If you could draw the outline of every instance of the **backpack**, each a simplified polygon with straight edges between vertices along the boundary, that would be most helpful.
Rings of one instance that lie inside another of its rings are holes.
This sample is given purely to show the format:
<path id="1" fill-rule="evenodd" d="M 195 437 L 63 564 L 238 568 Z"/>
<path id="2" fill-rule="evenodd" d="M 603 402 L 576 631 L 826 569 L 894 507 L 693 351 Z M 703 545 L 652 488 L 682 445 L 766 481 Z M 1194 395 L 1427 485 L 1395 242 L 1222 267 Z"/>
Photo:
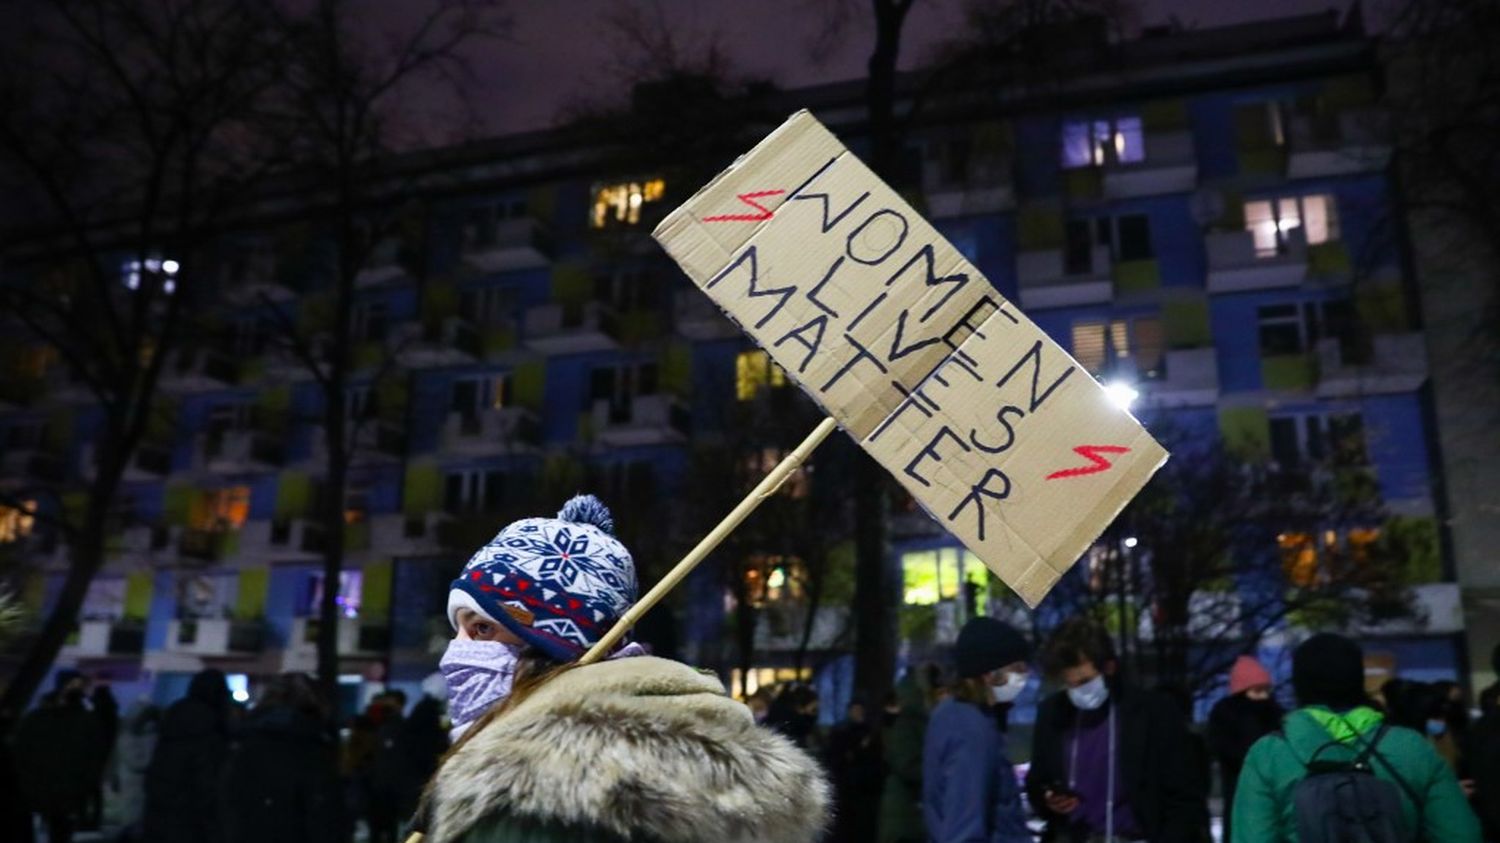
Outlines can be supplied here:
<path id="1" fill-rule="evenodd" d="M 1329 747 L 1342 745 L 1333 739 L 1317 749 L 1303 765 L 1307 775 L 1294 786 L 1293 797 L 1299 843 L 1413 843 L 1418 840 L 1422 804 L 1396 770 L 1375 750 L 1389 728 L 1383 724 L 1372 739 L 1356 738 L 1365 747 L 1352 761 L 1319 759 L 1319 754 Z M 1419 813 L 1417 829 L 1406 828 L 1398 785 L 1412 800 Z M 1373 757 L 1395 778 L 1395 782 L 1376 777 L 1370 762 Z"/>

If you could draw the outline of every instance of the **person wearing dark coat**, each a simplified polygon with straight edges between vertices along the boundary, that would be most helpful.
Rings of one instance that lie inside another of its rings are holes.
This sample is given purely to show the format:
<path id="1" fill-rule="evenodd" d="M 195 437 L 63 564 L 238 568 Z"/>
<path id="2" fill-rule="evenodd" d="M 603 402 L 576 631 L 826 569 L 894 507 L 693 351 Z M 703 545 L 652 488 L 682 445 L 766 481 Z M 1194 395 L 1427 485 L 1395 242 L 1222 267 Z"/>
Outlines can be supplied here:
<path id="1" fill-rule="evenodd" d="M 1500 841 L 1500 680 L 1480 693 L 1480 719 L 1473 724 L 1469 732 L 1467 751 L 1470 762 L 1469 772 L 1473 783 L 1471 802 L 1481 821 L 1485 839 L 1489 841 Z M 1492 668 L 1500 678 L 1500 644 L 1492 651 Z"/>
<path id="2" fill-rule="evenodd" d="M 1272 681 L 1269 672 L 1252 656 L 1240 656 L 1231 669 L 1229 680 L 1229 694 L 1215 704 L 1209 715 L 1207 736 L 1211 751 L 1220 766 L 1223 788 L 1225 841 L 1229 840 L 1229 831 L 1232 826 L 1232 808 L 1237 782 L 1246 757 L 1256 741 L 1279 728 L 1284 712 L 1272 696 Z"/>
<path id="3" fill-rule="evenodd" d="M 880 804 L 878 843 L 924 843 L 927 839 L 920 806 L 922 783 L 922 757 L 928 718 L 928 712 L 924 690 L 915 670 L 909 670 L 899 682 L 887 703 L 881 737 L 883 764 L 886 774 Z"/>
<path id="4" fill-rule="evenodd" d="M 869 723 L 864 702 L 856 698 L 848 706 L 847 719 L 830 730 L 825 751 L 825 767 L 828 771 L 835 797 L 834 824 L 829 839 L 830 843 L 867 843 L 875 839 L 883 772 L 878 731 Z"/>
<path id="5" fill-rule="evenodd" d="M 33 810 L 42 815 L 48 829 L 48 839 L 54 843 L 68 843 L 83 816 L 83 810 L 98 789 L 107 752 L 102 731 L 96 718 L 83 704 L 84 693 L 80 682 L 65 677 L 63 687 L 23 718 L 17 730 L 13 749 L 22 790 Z"/>
<path id="6" fill-rule="evenodd" d="M 228 746 L 228 715 L 230 696 L 224 673 L 215 669 L 206 669 L 193 676 L 186 696 L 169 706 L 162 718 L 159 735 L 146 776 L 146 802 L 143 820 L 143 839 L 156 843 L 218 843 L 222 838 L 222 824 L 218 810 L 217 785 Z"/>
<path id="7" fill-rule="evenodd" d="M 377 752 L 372 772 L 371 787 L 373 800 L 386 807 L 387 814 L 401 821 L 409 819 L 416 811 L 423 787 L 437 767 L 438 762 L 449 745 L 447 733 L 442 724 L 442 702 L 430 696 L 425 696 L 413 706 L 410 716 L 383 725 L 381 745 Z M 377 838 L 372 829 L 372 840 Z"/>
<path id="8" fill-rule="evenodd" d="M 1152 843 L 1196 843 L 1207 838 L 1206 783 L 1192 773 L 1187 727 L 1177 704 L 1164 695 L 1130 685 L 1119 677 L 1117 660 L 1108 635 L 1096 623 L 1082 618 L 1064 622 L 1050 639 L 1043 654 L 1044 665 L 1066 688 L 1047 697 L 1038 708 L 1027 788 L 1033 806 L 1047 824 L 1044 841 L 1083 841 L 1112 834 L 1117 840 L 1143 840 Z"/>
<path id="9" fill-rule="evenodd" d="M 284 674 L 273 679 L 257 705 L 249 712 L 225 764 L 218 792 L 224 828 L 223 843 L 336 843 L 342 835 L 343 823 L 337 752 L 324 729 L 325 709 L 312 680 L 304 674 Z"/>
<path id="10" fill-rule="evenodd" d="M 94 715 L 98 719 L 106 752 L 106 759 L 113 755 L 119 728 L 120 715 L 118 703 L 108 685 L 100 684 L 94 690 L 90 697 L 91 709 Z M 99 830 L 102 820 L 105 782 L 101 775 L 101 781 L 87 806 L 81 827 L 86 830 Z"/>

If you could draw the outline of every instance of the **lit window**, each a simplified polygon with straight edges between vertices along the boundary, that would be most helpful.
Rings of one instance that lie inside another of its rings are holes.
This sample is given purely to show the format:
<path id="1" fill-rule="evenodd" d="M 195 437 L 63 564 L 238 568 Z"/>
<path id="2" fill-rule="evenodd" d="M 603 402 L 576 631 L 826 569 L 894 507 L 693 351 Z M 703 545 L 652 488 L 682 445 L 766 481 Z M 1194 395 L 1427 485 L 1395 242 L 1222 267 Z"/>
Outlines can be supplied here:
<path id="1" fill-rule="evenodd" d="M 251 491 L 249 486 L 236 486 L 204 491 L 195 499 L 190 514 L 190 526 L 196 529 L 214 531 L 239 529 L 248 518 Z"/>
<path id="2" fill-rule="evenodd" d="M 804 599 L 807 573 L 804 565 L 800 559 L 779 555 L 757 554 L 750 557 L 744 573 L 745 592 L 752 606 L 760 607 L 770 604 L 794 603 Z"/>
<path id="3" fill-rule="evenodd" d="M 985 591 L 988 579 L 987 570 L 981 561 L 971 552 L 958 548 L 949 547 L 932 550 L 910 552 L 902 555 L 901 561 L 903 572 L 903 602 L 908 605 L 931 605 L 943 600 L 954 599 L 960 596 L 966 583 L 981 593 Z"/>
<path id="4" fill-rule="evenodd" d="M 341 615 L 346 618 L 358 618 L 362 600 L 362 570 L 345 570 L 339 574 L 339 592 L 335 597 L 335 602 Z M 304 617 L 318 617 L 321 611 L 324 580 L 322 574 L 311 574 L 309 580 L 308 599 L 304 606 Z"/>
<path id="5" fill-rule="evenodd" d="M 1308 587 L 1317 583 L 1319 570 L 1317 549 L 1313 536 L 1307 533 L 1282 533 L 1276 537 L 1282 561 L 1283 571 L 1288 581 L 1297 587 Z"/>
<path id="6" fill-rule="evenodd" d="M 652 179 L 641 182 L 627 182 L 604 185 L 595 188 L 591 217 L 591 227 L 598 229 L 617 224 L 632 225 L 640 223 L 642 205 L 661 200 L 664 196 L 664 180 Z"/>
<path id="7" fill-rule="evenodd" d="M 777 388 L 784 387 L 787 382 L 785 373 L 780 366 L 771 361 L 767 353 L 760 350 L 752 350 L 739 353 L 736 359 L 736 394 L 738 401 L 752 401 L 762 387 Z"/>
<path id="8" fill-rule="evenodd" d="M 154 276 L 159 276 L 162 280 L 162 290 L 169 295 L 175 291 L 175 281 L 180 265 L 178 261 L 170 259 L 147 258 L 144 263 L 144 272 Z M 122 282 L 127 289 L 138 290 L 141 286 L 143 278 L 142 262 L 138 260 L 131 260 L 124 263 L 122 269 Z"/>
<path id="9" fill-rule="evenodd" d="M 1143 134 L 1140 117 L 1123 116 L 1115 118 L 1065 121 L 1061 133 L 1061 150 L 1062 166 L 1066 169 L 1140 162 L 1144 159 Z"/>
<path id="10" fill-rule="evenodd" d="M 1164 356 L 1165 337 L 1161 322 L 1155 317 L 1140 317 L 1133 319 L 1120 319 L 1108 321 L 1091 321 L 1075 323 L 1072 328 L 1072 349 L 1074 358 L 1092 374 L 1119 373 L 1122 368 L 1134 369 L 1133 374 L 1142 377 L 1158 377 Z"/>
<path id="11" fill-rule="evenodd" d="M 1300 228 L 1308 245 L 1315 245 L 1339 240 L 1339 231 L 1336 200 L 1330 195 L 1317 194 L 1299 197 L 1285 197 L 1247 201 L 1244 206 L 1245 228 L 1252 233 L 1257 256 L 1264 258 L 1284 254 L 1289 250 L 1291 231 Z"/>
<path id="12" fill-rule="evenodd" d="M 34 526 L 34 514 L 36 503 L 32 500 L 22 501 L 22 507 L 0 506 L 0 543 L 7 543 L 17 541 L 31 534 Z"/>

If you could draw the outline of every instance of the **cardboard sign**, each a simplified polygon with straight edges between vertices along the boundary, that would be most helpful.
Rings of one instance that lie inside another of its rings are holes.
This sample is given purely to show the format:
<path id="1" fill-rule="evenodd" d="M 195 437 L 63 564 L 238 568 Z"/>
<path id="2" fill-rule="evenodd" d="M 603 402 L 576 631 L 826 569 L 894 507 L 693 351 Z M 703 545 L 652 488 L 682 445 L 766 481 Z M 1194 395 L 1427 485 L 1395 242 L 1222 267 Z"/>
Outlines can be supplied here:
<path id="1" fill-rule="evenodd" d="M 930 512 L 1033 608 L 1168 456 L 1134 418 L 1114 404 L 1092 376 L 997 292 L 955 248 L 807 112 L 798 112 L 662 222 L 653 234 L 691 278 Z"/>

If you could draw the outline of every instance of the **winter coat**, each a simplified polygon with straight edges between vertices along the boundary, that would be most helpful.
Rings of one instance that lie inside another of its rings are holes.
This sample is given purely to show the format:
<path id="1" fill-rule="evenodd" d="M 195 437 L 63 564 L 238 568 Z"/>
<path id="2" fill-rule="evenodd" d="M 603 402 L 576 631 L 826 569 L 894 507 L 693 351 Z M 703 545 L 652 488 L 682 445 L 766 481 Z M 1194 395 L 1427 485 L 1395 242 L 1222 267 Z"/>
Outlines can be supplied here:
<path id="1" fill-rule="evenodd" d="M 877 825 L 880 793 L 883 782 L 883 769 L 878 731 L 869 724 L 847 721 L 836 726 L 830 731 L 827 743 L 825 762 L 834 790 L 834 825 L 827 843 L 872 843 Z"/>
<path id="2" fill-rule="evenodd" d="M 1369 708 L 1356 709 L 1339 719 L 1326 709 L 1299 709 L 1286 717 L 1281 732 L 1264 737 L 1252 747 L 1241 773 L 1233 813 L 1232 836 L 1236 843 L 1295 843 L 1297 839 L 1294 788 L 1306 775 L 1305 763 L 1316 752 L 1320 761 L 1352 760 L 1362 748 L 1354 736 L 1373 736 L 1384 721 L 1380 714 Z M 1479 843 L 1479 826 L 1450 767 L 1437 755 L 1423 735 L 1402 727 L 1390 726 L 1376 748 L 1381 760 L 1372 758 L 1372 771 L 1380 778 L 1395 782 L 1391 767 L 1423 803 L 1419 809 L 1399 784 L 1406 828 L 1416 828 L 1420 812 L 1423 839 L 1437 843 Z"/>
<path id="3" fill-rule="evenodd" d="M 15 738 L 13 748 L 22 790 L 32 808 L 44 816 L 74 813 L 98 792 L 108 751 L 98 719 L 78 701 L 38 707 L 21 719 Z"/>
<path id="4" fill-rule="evenodd" d="M 810 843 L 820 837 L 826 821 L 827 787 L 815 762 L 780 735 L 755 725 L 747 707 L 727 697 L 720 680 L 675 662 L 643 656 L 576 667 L 551 679 L 501 717 L 469 737 L 442 765 L 433 782 L 427 843 L 559 843 L 563 841 L 679 843 Z"/>
<path id="5" fill-rule="evenodd" d="M 284 705 L 251 711 L 226 762 L 218 791 L 227 843 L 336 843 L 342 830 L 341 795 L 335 748 L 314 717 Z"/>
<path id="6" fill-rule="evenodd" d="M 217 784 L 228 749 L 227 721 L 229 698 L 222 676 L 206 671 L 194 677 L 187 696 L 169 706 L 163 716 L 157 743 L 146 775 L 146 802 L 143 838 L 154 843 L 217 843 L 223 835 L 218 811 Z"/>
<path id="7" fill-rule="evenodd" d="M 1193 843 L 1203 839 L 1207 829 L 1206 782 L 1193 772 L 1188 733 L 1180 708 L 1166 695 L 1112 682 L 1108 705 L 1118 706 L 1117 736 L 1121 777 L 1120 786 L 1145 837 L 1153 843 Z M 1046 840 L 1071 840 L 1077 832 L 1065 820 L 1047 809 L 1043 793 L 1054 783 L 1068 780 L 1066 735 L 1078 720 L 1079 711 L 1061 690 L 1044 699 L 1038 709 L 1033 739 L 1032 763 L 1025 783 L 1035 811 L 1047 821 Z"/>
<path id="8" fill-rule="evenodd" d="M 929 838 L 934 843 L 1031 843 L 1015 769 L 1006 753 L 1006 740 L 993 709 L 951 699 L 938 704 L 928 721 L 923 758 L 923 811 Z"/>
<path id="9" fill-rule="evenodd" d="M 910 841 L 925 841 L 927 837 L 921 810 L 923 750 L 928 717 L 922 689 L 914 675 L 908 673 L 897 685 L 895 691 L 899 708 L 897 714 L 883 727 L 882 744 L 886 773 L 880 806 L 879 843 L 906 843 Z"/>
<path id="10" fill-rule="evenodd" d="M 1472 727 L 1469 738 L 1469 752 L 1471 772 L 1474 778 L 1476 793 L 1472 804 L 1480 816 L 1486 840 L 1500 841 L 1500 713 L 1488 713 Z"/>
<path id="11" fill-rule="evenodd" d="M 382 742 L 375 759 L 371 779 L 372 798 L 387 806 L 390 815 L 403 821 L 415 812 L 423 788 L 437 766 L 438 761 L 448 747 L 448 736 L 441 723 L 442 703 L 431 697 L 425 697 L 415 705 L 407 718 L 391 722 L 381 728 Z"/>
<path id="12" fill-rule="evenodd" d="M 1232 804 L 1238 776 L 1251 747 L 1262 737 L 1279 729 L 1284 712 L 1274 700 L 1255 701 L 1240 693 L 1226 696 L 1215 704 L 1210 713 L 1207 730 L 1207 738 L 1210 749 L 1221 770 L 1225 808 L 1225 828 L 1232 828 Z"/>

